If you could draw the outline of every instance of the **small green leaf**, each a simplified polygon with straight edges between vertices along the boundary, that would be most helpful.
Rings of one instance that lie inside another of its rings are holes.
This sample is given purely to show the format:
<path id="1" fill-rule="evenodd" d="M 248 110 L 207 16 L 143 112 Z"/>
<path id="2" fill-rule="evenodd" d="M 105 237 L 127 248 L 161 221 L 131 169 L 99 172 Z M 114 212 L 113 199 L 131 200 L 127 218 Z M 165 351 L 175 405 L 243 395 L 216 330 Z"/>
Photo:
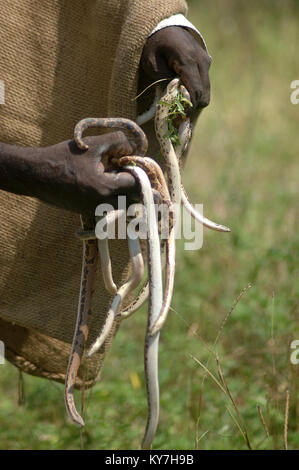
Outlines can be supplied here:
<path id="1" fill-rule="evenodd" d="M 168 120 L 168 131 L 164 137 L 166 139 L 170 139 L 174 148 L 182 144 L 181 143 L 177 128 L 174 124 L 174 120 L 180 117 L 186 118 L 186 113 L 185 108 L 192 107 L 192 103 L 184 97 L 179 90 L 176 96 L 171 103 L 166 102 L 162 100 L 158 101 L 161 104 L 169 107 Z"/>
<path id="2" fill-rule="evenodd" d="M 160 104 L 170 107 L 171 105 L 172 104 L 162 100 L 159 100 L 159 104 Z"/>

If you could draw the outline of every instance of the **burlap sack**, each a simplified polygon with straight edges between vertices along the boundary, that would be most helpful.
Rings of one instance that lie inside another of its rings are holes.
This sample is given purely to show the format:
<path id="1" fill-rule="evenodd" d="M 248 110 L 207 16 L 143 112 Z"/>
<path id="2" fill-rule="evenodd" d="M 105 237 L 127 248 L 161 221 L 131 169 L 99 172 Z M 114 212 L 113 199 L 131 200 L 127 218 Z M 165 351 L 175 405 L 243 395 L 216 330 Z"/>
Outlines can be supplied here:
<path id="1" fill-rule="evenodd" d="M 109 116 L 136 117 L 136 103 L 133 99 L 137 92 L 138 65 L 142 49 L 148 35 L 159 21 L 173 14 L 186 12 L 185 0 L 97 0 L 49 1 L 31 0 L 0 0 L 0 79 L 4 81 L 6 90 L 6 105 L 0 105 L 0 141 L 27 146 L 47 146 L 72 138 L 74 126 L 80 119 L 90 116 Z M 5 343 L 7 359 L 28 373 L 64 382 L 75 324 L 81 273 L 82 245 L 73 235 L 79 225 L 79 216 L 44 204 L 32 198 L 18 196 L 0 191 L 0 339 Z M 111 299 L 104 288 L 100 271 L 98 272 L 93 304 L 93 317 L 88 344 L 94 339 L 99 330 Z M 126 241 L 115 241 L 112 245 L 113 271 L 119 285 L 128 275 L 128 254 Z M 103 359 L 118 328 L 115 323 L 112 335 L 106 342 L 99 353 L 88 361 L 86 386 L 91 386 L 98 377 Z M 82 373 L 78 374 L 77 388 L 81 386 Z"/>

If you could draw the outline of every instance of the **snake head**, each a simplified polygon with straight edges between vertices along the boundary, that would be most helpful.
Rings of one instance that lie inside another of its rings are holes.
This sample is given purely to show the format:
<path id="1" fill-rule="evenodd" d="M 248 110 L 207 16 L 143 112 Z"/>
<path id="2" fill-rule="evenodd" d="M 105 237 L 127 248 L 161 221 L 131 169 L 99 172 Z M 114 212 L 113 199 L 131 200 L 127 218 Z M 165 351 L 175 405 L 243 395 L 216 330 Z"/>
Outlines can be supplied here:
<path id="1" fill-rule="evenodd" d="M 174 90 L 177 90 L 180 80 L 179 78 L 176 78 L 172 80 L 167 86 L 167 93 L 172 93 L 176 91 Z"/>

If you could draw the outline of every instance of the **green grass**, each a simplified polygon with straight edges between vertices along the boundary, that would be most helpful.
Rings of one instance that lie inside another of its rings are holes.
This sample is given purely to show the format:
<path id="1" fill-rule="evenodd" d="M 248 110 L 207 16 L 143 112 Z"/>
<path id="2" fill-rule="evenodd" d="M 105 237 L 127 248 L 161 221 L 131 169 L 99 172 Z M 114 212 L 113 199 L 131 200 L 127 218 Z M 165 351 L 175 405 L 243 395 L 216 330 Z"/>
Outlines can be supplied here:
<path id="1" fill-rule="evenodd" d="M 161 418 L 154 444 L 154 449 L 248 449 L 243 431 L 247 431 L 252 449 L 283 449 L 286 394 L 289 390 L 288 449 L 299 449 L 299 367 L 290 363 L 290 342 L 299 338 L 298 305 L 298 233 L 296 229 L 297 163 L 299 148 L 298 127 L 299 107 L 290 103 L 290 82 L 299 78 L 298 56 L 299 30 L 299 1 L 279 1 L 214 0 L 213 5 L 206 0 L 189 2 L 189 17 L 204 35 L 213 59 L 211 70 L 212 101 L 199 119 L 192 148 L 184 173 L 184 182 L 192 201 L 204 203 L 204 214 L 232 228 L 232 234 L 219 234 L 205 230 L 203 249 L 193 252 L 183 251 L 183 242 L 178 243 L 177 269 L 173 307 L 161 337 L 160 364 Z M 87 396 L 87 424 L 84 440 L 84 449 L 139 449 L 146 420 L 146 395 L 144 386 L 143 351 L 146 311 L 142 310 L 122 325 L 104 365 L 102 380 Z M 20 408 L 17 404 L 18 371 L 6 363 L 0 370 L 0 449 L 80 449 L 80 431 L 68 421 L 64 407 L 63 387 L 41 379 L 25 376 L 26 405 Z M 227 319 L 215 348 L 214 343 L 223 322 L 238 296 L 249 282 L 251 286 L 243 295 Z M 222 372 L 235 404 L 231 401 L 219 376 L 213 348 L 217 352 Z M 197 361 L 206 366 L 220 384 L 214 381 Z M 269 434 L 268 438 L 258 411 L 259 405 Z"/>

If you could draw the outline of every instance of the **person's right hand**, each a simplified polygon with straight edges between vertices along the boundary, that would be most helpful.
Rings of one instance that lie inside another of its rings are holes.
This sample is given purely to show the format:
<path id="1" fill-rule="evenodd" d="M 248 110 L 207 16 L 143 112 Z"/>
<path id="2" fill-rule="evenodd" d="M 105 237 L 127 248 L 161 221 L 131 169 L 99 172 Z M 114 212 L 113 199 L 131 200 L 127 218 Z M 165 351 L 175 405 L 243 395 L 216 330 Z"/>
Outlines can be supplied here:
<path id="1" fill-rule="evenodd" d="M 128 197 L 128 203 L 134 198 L 138 197 L 139 190 L 135 179 L 129 172 L 105 172 L 102 160 L 104 156 L 114 158 L 132 154 L 135 148 L 134 144 L 128 140 L 123 132 L 119 131 L 97 136 L 83 138 L 89 147 L 86 151 L 79 150 L 74 141 L 66 141 L 43 149 L 42 173 L 47 181 L 45 194 L 40 194 L 39 198 L 58 207 L 81 213 L 94 213 L 96 206 L 101 203 L 108 203 L 117 206 L 117 196 L 123 195 Z"/>
<path id="2" fill-rule="evenodd" d="M 84 138 L 89 147 L 86 151 L 79 150 L 74 140 L 62 142 L 49 147 L 37 148 L 22 147 L 0 143 L 0 189 L 22 195 L 34 197 L 60 208 L 87 215 L 94 215 L 95 208 L 103 202 L 117 206 L 117 196 L 121 195 L 128 196 L 127 205 L 139 198 L 139 188 L 134 177 L 129 172 L 105 172 L 102 161 L 103 157 L 117 157 L 131 155 L 135 149 L 135 145 L 128 140 L 123 132 L 119 131 L 96 136 Z"/>

